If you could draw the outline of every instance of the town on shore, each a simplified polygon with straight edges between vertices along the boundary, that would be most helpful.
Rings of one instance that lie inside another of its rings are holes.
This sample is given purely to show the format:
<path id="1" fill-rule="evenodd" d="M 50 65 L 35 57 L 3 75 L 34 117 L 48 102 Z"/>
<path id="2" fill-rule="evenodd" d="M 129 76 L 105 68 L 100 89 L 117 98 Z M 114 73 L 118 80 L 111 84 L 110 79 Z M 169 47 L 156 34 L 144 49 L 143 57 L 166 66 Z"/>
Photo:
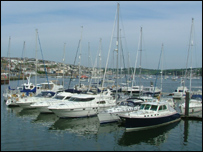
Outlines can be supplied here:
<path id="1" fill-rule="evenodd" d="M 1 57 L 1 80 L 5 80 L 9 73 L 10 73 L 10 78 L 13 79 L 22 79 L 23 74 L 26 75 L 31 74 L 32 76 L 36 74 L 36 59 L 32 58 L 26 58 L 24 59 L 15 57 L 11 58 L 5 57 Z M 50 76 L 71 76 L 75 78 L 79 77 L 79 67 L 78 65 L 66 64 L 58 62 L 52 61 L 42 60 L 38 60 L 37 67 L 37 75 L 44 77 L 46 73 Z M 183 77 L 186 69 L 167 69 L 162 71 L 163 75 L 164 76 L 168 76 Z M 160 69 L 148 69 L 142 68 L 141 71 L 142 71 L 142 75 L 154 75 L 159 74 L 160 76 Z M 89 76 L 90 77 L 93 71 L 93 67 L 89 67 L 81 66 L 80 64 L 80 71 L 82 71 L 83 75 Z M 135 68 L 131 67 L 130 68 L 126 68 L 122 69 L 122 72 L 119 68 L 119 73 L 123 75 L 128 74 L 132 75 Z M 200 68 L 193 68 L 193 75 L 191 75 L 195 78 L 198 77 L 202 77 L 202 67 Z M 94 68 L 94 73 L 97 74 L 103 74 L 105 70 L 104 68 Z M 108 69 L 106 74 L 109 75 L 114 75 L 116 72 L 116 68 L 114 69 Z M 136 70 L 136 75 L 138 75 L 140 70 Z"/>

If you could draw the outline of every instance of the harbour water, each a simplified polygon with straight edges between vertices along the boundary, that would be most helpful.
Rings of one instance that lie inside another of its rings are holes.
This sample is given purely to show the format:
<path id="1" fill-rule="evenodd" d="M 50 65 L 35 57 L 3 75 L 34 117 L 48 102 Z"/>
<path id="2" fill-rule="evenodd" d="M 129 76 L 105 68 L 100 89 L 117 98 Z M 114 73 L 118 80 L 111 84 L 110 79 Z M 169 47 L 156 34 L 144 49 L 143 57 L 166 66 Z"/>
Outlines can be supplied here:
<path id="1" fill-rule="evenodd" d="M 141 131 L 125 132 L 124 126 L 114 123 L 100 125 L 97 117 L 66 119 L 59 119 L 55 114 L 39 114 L 37 110 L 24 110 L 19 107 L 10 108 L 6 106 L 2 96 L 3 92 L 8 85 L 1 85 L 1 151 L 202 151 L 202 121 L 196 120 L 182 120 L 179 122 L 158 128 Z M 180 85 L 180 81 L 173 81 L 169 79 L 163 81 L 163 92 L 171 93 Z M 192 86 L 202 86 L 202 78 L 192 80 Z M 150 81 L 156 81 L 154 80 L 141 79 L 143 86 L 150 85 Z M 12 87 L 16 87 L 18 83 L 22 85 L 22 80 L 10 82 Z M 45 81 L 47 79 L 38 77 L 38 83 Z M 177 107 L 180 102 L 181 104 L 184 100 L 175 100 Z M 65 86 L 68 86 L 69 79 L 65 79 Z M 186 80 L 186 85 L 189 89 L 189 80 Z M 31 80 L 34 84 L 34 76 Z M 161 85 L 157 80 L 157 86 Z M 78 81 L 76 80 L 72 85 Z M 175 108 L 179 111 L 178 107 Z"/>

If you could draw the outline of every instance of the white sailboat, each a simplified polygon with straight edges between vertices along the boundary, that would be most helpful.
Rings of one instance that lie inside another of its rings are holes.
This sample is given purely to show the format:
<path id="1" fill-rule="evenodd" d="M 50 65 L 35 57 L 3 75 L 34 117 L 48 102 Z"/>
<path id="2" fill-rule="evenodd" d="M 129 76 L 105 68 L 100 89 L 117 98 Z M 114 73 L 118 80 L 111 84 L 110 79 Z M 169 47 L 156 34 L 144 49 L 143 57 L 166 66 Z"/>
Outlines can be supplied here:
<path id="1" fill-rule="evenodd" d="M 100 122 L 100 124 L 107 123 L 116 122 L 120 120 L 119 115 L 120 114 L 135 110 L 138 110 L 139 108 L 140 103 L 144 102 L 143 101 L 143 99 L 134 99 L 132 102 L 129 98 L 129 102 L 128 100 L 124 100 L 119 103 L 115 106 L 107 109 L 97 114 L 98 118 Z M 119 6 L 120 6 L 118 2 L 117 7 L 117 43 L 116 41 L 117 48 L 116 50 L 118 54 L 119 48 L 119 29 Z M 116 98 L 117 96 L 117 88 L 116 90 Z M 117 70 L 118 68 L 118 63 L 117 65 Z M 118 80 L 117 81 L 118 83 Z M 118 103 L 118 100 L 117 101 Z"/>
<path id="2" fill-rule="evenodd" d="M 194 18 L 192 18 L 192 22 L 190 36 L 189 44 L 188 53 L 188 57 L 187 59 L 189 59 L 189 56 L 191 57 L 190 58 L 191 62 L 190 60 L 191 65 L 190 70 L 190 86 L 189 91 L 191 96 L 192 92 L 191 90 L 192 86 L 192 57 L 194 42 Z M 193 113 L 197 112 L 202 111 L 202 98 L 201 100 L 195 99 L 190 99 L 189 104 L 189 113 Z M 185 113 L 185 103 L 184 103 L 180 105 L 181 112 L 184 113 Z M 185 77 L 187 73 L 187 63 L 186 65 L 186 72 Z M 190 54 L 191 54 L 191 55 L 189 55 Z M 188 61 L 187 62 L 188 64 Z"/>

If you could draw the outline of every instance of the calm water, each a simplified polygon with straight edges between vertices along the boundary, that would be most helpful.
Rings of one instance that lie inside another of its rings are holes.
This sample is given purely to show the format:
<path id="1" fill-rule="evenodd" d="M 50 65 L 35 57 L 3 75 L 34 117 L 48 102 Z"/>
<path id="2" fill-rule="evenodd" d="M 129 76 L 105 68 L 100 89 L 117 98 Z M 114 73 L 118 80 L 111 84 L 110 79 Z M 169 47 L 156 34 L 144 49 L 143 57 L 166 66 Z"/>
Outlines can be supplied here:
<path id="1" fill-rule="evenodd" d="M 35 110 L 24 110 L 19 107 L 12 108 L 8 108 L 3 100 L 2 92 L 9 85 L 1 85 L 1 151 L 36 151 L 40 150 L 53 151 L 123 151 L 202 151 L 202 121 L 190 120 L 181 120 L 180 122 L 162 127 L 143 131 L 125 132 L 125 128 L 116 123 L 110 124 L 100 125 L 97 117 L 68 119 L 60 119 L 53 114 L 40 114 Z M 173 81 L 169 79 L 167 80 L 163 80 L 163 91 L 171 93 L 180 85 L 179 81 Z M 202 79 L 198 80 L 193 80 L 192 83 L 195 86 L 202 86 Z M 149 85 L 151 81 L 155 81 L 153 78 L 148 80 L 142 80 L 142 84 Z M 18 83 L 21 84 L 22 80 L 20 81 L 11 81 L 11 86 L 16 87 Z M 38 82 L 44 82 L 45 78 L 38 78 Z M 178 104 L 184 101 L 178 100 L 175 102 Z M 187 80 L 185 85 L 189 85 L 189 80 Z M 68 81 L 65 81 L 65 85 L 68 86 Z M 31 80 L 34 84 L 34 76 Z M 157 82 L 159 87 L 159 79 Z"/>

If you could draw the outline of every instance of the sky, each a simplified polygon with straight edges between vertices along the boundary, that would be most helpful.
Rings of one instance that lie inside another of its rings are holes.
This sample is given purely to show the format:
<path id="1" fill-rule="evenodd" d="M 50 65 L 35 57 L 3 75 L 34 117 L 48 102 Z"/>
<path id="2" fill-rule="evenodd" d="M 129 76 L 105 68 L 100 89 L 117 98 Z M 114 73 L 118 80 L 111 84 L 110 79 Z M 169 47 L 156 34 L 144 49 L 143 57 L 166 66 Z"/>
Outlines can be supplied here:
<path id="1" fill-rule="evenodd" d="M 120 68 L 129 67 L 140 67 L 150 69 L 157 69 L 163 67 L 163 69 L 177 69 L 189 67 L 189 62 L 193 68 L 202 67 L 202 1 L 110 1 L 1 1 L 1 57 L 7 57 L 9 48 L 9 37 L 11 37 L 10 44 L 10 57 L 21 57 L 36 58 L 36 29 L 38 29 L 37 54 L 37 58 L 52 61 L 63 62 L 63 57 L 66 64 L 73 64 L 87 66 L 105 67 L 107 62 L 108 67 L 115 67 L 117 57 Z M 191 59 L 187 62 L 190 35 L 192 19 L 194 17 L 194 44 L 190 55 Z M 115 50 L 117 48 L 116 43 L 117 37 L 117 3 L 120 3 L 119 12 L 119 32 L 120 44 L 118 56 Z M 163 50 L 163 60 L 160 61 L 161 50 Z M 101 55 L 101 61 L 100 63 L 99 52 Z"/>

